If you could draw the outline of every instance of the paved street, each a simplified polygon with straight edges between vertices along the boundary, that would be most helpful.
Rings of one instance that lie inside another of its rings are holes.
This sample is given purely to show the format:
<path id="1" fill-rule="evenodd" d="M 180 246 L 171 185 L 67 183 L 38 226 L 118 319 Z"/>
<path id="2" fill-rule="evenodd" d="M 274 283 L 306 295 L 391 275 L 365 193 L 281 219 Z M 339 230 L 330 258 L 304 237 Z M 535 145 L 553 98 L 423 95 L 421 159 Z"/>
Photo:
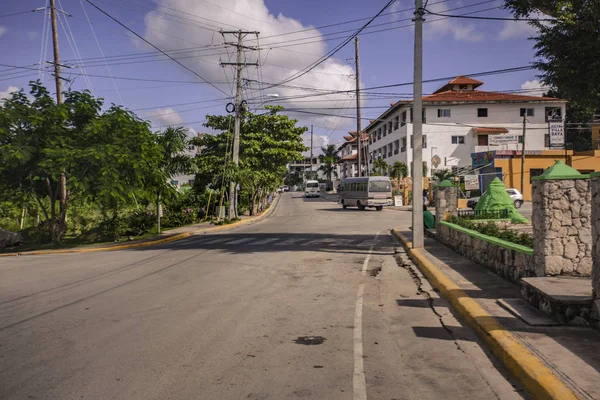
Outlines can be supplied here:
<path id="1" fill-rule="evenodd" d="M 0 258 L 0 398 L 5 399 L 350 399 L 510 399 L 522 397 L 495 362 L 481 349 L 472 332 L 453 317 L 446 304 L 412 267 L 399 262 L 393 251 L 398 247 L 389 234 L 391 227 L 408 226 L 411 213 L 343 210 L 337 204 L 321 199 L 304 199 L 300 193 L 285 193 L 273 216 L 260 223 L 213 234 L 195 236 L 163 246 L 111 252 Z"/>

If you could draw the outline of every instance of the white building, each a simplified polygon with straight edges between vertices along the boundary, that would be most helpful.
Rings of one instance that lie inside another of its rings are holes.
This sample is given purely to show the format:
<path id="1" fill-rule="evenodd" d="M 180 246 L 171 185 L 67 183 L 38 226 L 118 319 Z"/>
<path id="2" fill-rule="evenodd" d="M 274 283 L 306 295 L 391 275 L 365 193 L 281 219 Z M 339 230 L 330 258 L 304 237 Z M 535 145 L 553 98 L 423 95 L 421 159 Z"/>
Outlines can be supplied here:
<path id="1" fill-rule="evenodd" d="M 358 152 L 356 131 L 352 131 L 349 136 L 344 136 L 345 142 L 340 146 L 338 150 L 340 153 L 340 179 L 358 176 Z M 366 145 L 368 137 L 364 132 L 361 139 L 363 146 Z M 364 165 L 365 161 L 363 159 L 362 164 Z M 363 174 L 364 176 L 364 169 Z"/>
<path id="2" fill-rule="evenodd" d="M 184 185 L 193 185 L 195 180 L 195 174 L 182 174 L 173 176 L 171 180 L 171 184 L 179 188 Z M 185 154 L 191 157 L 195 157 L 201 153 L 202 148 L 195 146 L 190 144 Z M 197 133 L 197 137 L 201 138 L 205 134 L 201 133 Z"/>
<path id="3" fill-rule="evenodd" d="M 566 108 L 566 101 L 548 97 L 537 97 L 524 95 L 482 91 L 476 89 L 484 83 L 468 77 L 459 76 L 437 90 L 434 94 L 423 97 L 423 161 L 427 163 L 428 175 L 438 170 L 467 166 L 471 166 L 471 154 L 475 153 L 496 150 L 518 150 L 522 149 L 523 117 L 526 117 L 526 139 L 525 150 L 549 150 L 548 114 L 554 113 L 564 117 Z M 368 135 L 369 170 L 373 169 L 373 159 L 382 158 L 390 165 L 397 161 L 405 162 L 412 174 L 412 100 L 396 102 L 376 120 L 372 121 L 365 129 Z"/>
<path id="4" fill-rule="evenodd" d="M 322 164 L 323 165 L 321 156 L 313 156 L 311 166 L 311 158 L 307 157 L 302 160 L 292 162 L 287 164 L 288 173 L 292 174 L 296 174 L 301 177 L 308 179 L 324 180 L 328 180 L 329 178 L 325 172 L 321 168 Z M 340 171 L 337 168 L 336 171 Z"/>

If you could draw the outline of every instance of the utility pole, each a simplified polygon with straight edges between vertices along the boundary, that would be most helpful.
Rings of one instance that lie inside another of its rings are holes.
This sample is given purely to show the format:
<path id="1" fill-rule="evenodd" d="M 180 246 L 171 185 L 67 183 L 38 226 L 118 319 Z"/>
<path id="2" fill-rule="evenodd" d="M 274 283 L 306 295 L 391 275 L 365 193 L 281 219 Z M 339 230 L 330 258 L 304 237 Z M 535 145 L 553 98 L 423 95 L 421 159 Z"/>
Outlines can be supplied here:
<path id="1" fill-rule="evenodd" d="M 526 133 L 526 112 L 523 116 L 523 126 L 522 130 L 523 136 L 522 150 L 521 161 L 521 192 L 524 196 L 525 170 L 525 155 Z"/>
<path id="2" fill-rule="evenodd" d="M 360 97 L 360 82 L 359 59 L 359 41 L 358 36 L 355 39 L 355 58 L 356 80 L 356 103 L 357 125 L 358 166 L 358 177 L 362 176 L 362 172 L 361 141 L 361 120 Z"/>
<path id="3" fill-rule="evenodd" d="M 424 248 L 423 206 L 422 191 L 422 178 L 423 174 L 422 161 L 422 61 L 422 52 L 423 20 L 424 10 L 422 0 L 415 0 L 415 19 L 414 66 L 413 99 L 413 164 L 412 217 L 413 235 L 412 242 L 413 248 Z"/>
<path id="4" fill-rule="evenodd" d="M 51 23 L 53 42 L 54 68 L 57 104 L 59 105 L 63 103 L 62 96 L 62 87 L 60 69 L 60 60 L 58 38 L 58 33 L 56 17 L 56 9 L 55 0 L 50 0 L 50 7 Z M 60 174 L 58 191 L 59 196 L 60 212 L 59 227 L 61 227 L 66 218 L 66 176 L 64 171 Z M 54 205 L 52 205 L 52 209 L 54 210 Z"/>
<path id="5" fill-rule="evenodd" d="M 244 48 L 250 48 L 243 46 L 243 38 L 248 34 L 254 34 L 258 36 L 259 32 L 253 31 L 245 31 L 239 30 L 237 31 L 221 31 L 221 35 L 230 34 L 237 36 L 237 44 L 230 43 L 226 43 L 237 47 L 237 63 L 221 63 L 222 66 L 231 65 L 236 65 L 236 93 L 235 106 L 234 135 L 232 145 L 232 159 L 235 165 L 239 166 L 239 152 L 240 132 L 241 118 L 243 113 L 242 106 L 242 66 L 253 65 L 258 66 L 258 62 L 252 63 L 245 63 L 242 61 Z M 229 219 L 237 218 L 237 182 L 231 180 L 229 191 Z"/>
<path id="6" fill-rule="evenodd" d="M 311 146 L 310 153 L 310 178 L 313 179 L 312 173 L 313 171 L 313 126 L 311 123 L 311 135 L 310 148 Z"/>

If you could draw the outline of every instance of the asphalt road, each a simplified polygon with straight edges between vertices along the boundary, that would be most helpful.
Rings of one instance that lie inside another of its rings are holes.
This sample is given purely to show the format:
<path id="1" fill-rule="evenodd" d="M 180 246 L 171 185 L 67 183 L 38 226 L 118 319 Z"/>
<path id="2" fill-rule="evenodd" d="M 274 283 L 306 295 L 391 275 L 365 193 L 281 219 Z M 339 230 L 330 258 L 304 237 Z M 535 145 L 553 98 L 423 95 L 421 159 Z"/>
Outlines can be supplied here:
<path id="1" fill-rule="evenodd" d="M 0 258 L 0 398 L 5 399 L 359 399 L 509 399 L 522 397 L 477 342 L 473 333 L 454 318 L 446 305 L 411 266 L 401 263 L 388 229 L 407 223 L 411 213 L 346 210 L 322 199 L 303 199 L 299 193 L 285 193 L 273 216 L 263 222 L 219 233 L 195 236 L 167 245 L 126 251 Z"/>

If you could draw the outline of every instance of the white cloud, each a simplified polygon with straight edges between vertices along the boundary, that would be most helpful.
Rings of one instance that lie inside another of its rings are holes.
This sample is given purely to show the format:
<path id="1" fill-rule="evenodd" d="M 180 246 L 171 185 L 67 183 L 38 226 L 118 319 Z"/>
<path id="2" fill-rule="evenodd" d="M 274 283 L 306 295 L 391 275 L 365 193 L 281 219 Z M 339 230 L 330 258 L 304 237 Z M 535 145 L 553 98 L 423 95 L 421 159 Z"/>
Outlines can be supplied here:
<path id="1" fill-rule="evenodd" d="M 395 22 L 399 20 L 401 15 L 402 14 L 398 12 L 401 10 L 402 4 L 403 3 L 398 0 L 397 0 L 389 7 L 388 12 L 392 13 L 390 16 L 390 21 Z"/>
<path id="2" fill-rule="evenodd" d="M 183 119 L 177 111 L 170 107 L 164 108 L 157 108 L 152 112 L 145 115 L 145 117 L 152 121 L 155 126 L 162 126 L 171 125 L 175 126 L 180 125 L 184 123 Z"/>
<path id="3" fill-rule="evenodd" d="M 501 40 L 505 40 L 519 38 L 527 38 L 532 36 L 536 34 L 537 32 L 536 28 L 532 26 L 527 23 L 520 21 L 505 21 L 502 28 L 497 37 Z"/>
<path id="4" fill-rule="evenodd" d="M 27 38 L 31 41 L 33 42 L 34 41 L 38 38 L 38 32 L 34 31 L 28 31 L 26 34 Z"/>
<path id="5" fill-rule="evenodd" d="M 260 31 L 261 80 L 267 83 L 279 83 L 326 54 L 328 48 L 319 31 L 281 14 L 272 15 L 263 0 L 212 0 L 201 3 L 193 0 L 156 0 L 158 5 L 168 7 L 201 17 L 196 23 L 214 30 L 199 29 L 191 23 L 184 24 L 162 14 L 154 13 L 145 15 L 145 38 L 163 50 L 191 48 L 190 40 L 199 45 L 219 44 L 224 41 L 217 29 Z M 329 107 L 337 102 L 342 104 L 354 94 L 337 94 L 314 97 L 315 91 L 300 89 L 296 87 L 309 87 L 333 91 L 353 89 L 353 68 L 344 62 L 333 58 L 324 62 L 305 75 L 286 84 L 264 90 L 264 94 L 279 94 L 277 98 L 261 97 L 257 83 L 252 81 L 246 88 L 244 96 L 252 109 L 264 102 L 281 105 L 287 108 L 310 108 L 310 112 L 319 112 L 319 107 Z M 235 48 L 231 47 L 226 50 L 219 48 L 204 52 L 213 56 L 182 59 L 183 63 L 210 82 L 225 81 L 224 71 L 230 81 L 234 75 L 233 67 L 221 67 L 218 61 L 235 62 Z M 314 124 L 329 127 L 337 118 L 305 114 L 289 113 L 303 125 Z M 258 80 L 256 67 L 248 67 L 243 71 L 246 78 Z M 246 62 L 258 62 L 259 51 L 245 51 Z M 246 46 L 257 46 L 256 35 L 249 34 L 243 39 Z M 227 84 L 217 84 L 224 92 L 231 93 Z M 350 127 L 353 120 L 344 120 L 341 125 Z M 227 35 L 227 42 L 237 41 L 233 35 Z M 288 46 L 299 41 L 311 42 L 295 46 Z M 297 96 L 306 96 L 301 99 L 290 99 Z M 344 109 L 334 113 L 346 114 Z M 215 91 L 215 97 L 223 96 Z M 200 51 L 191 56 L 204 54 Z M 329 115 L 333 110 L 326 110 Z"/>
<path id="6" fill-rule="evenodd" d="M 521 86 L 521 89 L 525 89 L 524 90 L 523 94 L 525 94 L 533 96 L 543 96 L 544 93 L 548 91 L 549 88 L 543 84 L 543 83 L 538 80 L 531 80 L 533 81 L 528 81 L 524 82 Z"/>
<path id="7" fill-rule="evenodd" d="M 429 40 L 436 40 L 446 36 L 451 36 L 455 41 L 476 42 L 480 42 L 484 40 L 485 36 L 483 32 L 478 32 L 475 24 L 471 23 L 466 23 L 452 18 L 440 19 L 443 17 L 434 17 L 430 16 L 429 18 L 436 18 L 435 22 L 429 24 L 425 24 L 423 29 L 424 37 Z M 443 14 L 450 13 L 447 3 L 436 3 L 428 6 L 429 11 Z"/>
<path id="8" fill-rule="evenodd" d="M 8 29 L 4 26 L 0 26 L 0 37 L 7 32 Z"/>
<path id="9" fill-rule="evenodd" d="M 4 91 L 0 91 L 0 101 L 5 99 L 9 97 L 11 93 L 15 92 L 19 90 L 19 88 L 14 86 L 10 86 Z"/>

